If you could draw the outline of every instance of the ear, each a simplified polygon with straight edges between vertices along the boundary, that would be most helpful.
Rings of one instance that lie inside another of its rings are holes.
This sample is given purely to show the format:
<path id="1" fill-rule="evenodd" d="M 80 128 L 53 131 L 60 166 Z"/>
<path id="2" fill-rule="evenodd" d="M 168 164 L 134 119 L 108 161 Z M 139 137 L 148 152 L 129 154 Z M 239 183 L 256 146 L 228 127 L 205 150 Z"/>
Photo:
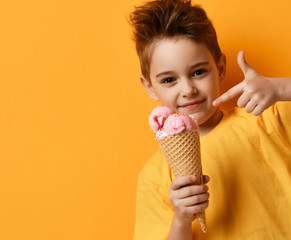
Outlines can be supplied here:
<path id="1" fill-rule="evenodd" d="M 222 54 L 218 63 L 218 64 L 217 68 L 218 66 L 219 77 L 219 81 L 222 82 L 224 80 L 226 72 L 226 56 L 223 54 Z"/>
<path id="2" fill-rule="evenodd" d="M 142 77 L 141 75 L 140 80 L 147 93 L 150 97 L 151 99 L 155 101 L 159 101 L 159 99 L 155 93 L 155 92 L 150 81 L 148 80 L 143 76 Z"/>

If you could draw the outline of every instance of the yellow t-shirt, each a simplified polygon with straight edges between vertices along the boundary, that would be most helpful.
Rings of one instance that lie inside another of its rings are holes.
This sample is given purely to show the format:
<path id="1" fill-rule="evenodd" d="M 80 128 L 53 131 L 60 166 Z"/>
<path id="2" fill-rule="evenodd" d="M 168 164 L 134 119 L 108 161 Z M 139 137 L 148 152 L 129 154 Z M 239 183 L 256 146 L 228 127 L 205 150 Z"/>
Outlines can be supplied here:
<path id="1" fill-rule="evenodd" d="M 208 134 L 201 138 L 201 150 L 203 173 L 210 176 L 209 189 L 210 195 L 209 206 L 206 210 L 207 233 L 203 234 L 196 220 L 193 223 L 193 239 L 222 240 L 246 240 L 291 239 L 291 102 L 279 102 L 265 111 L 262 115 L 256 117 L 242 109 L 236 108 L 228 112 L 224 111 L 224 115 L 220 123 Z M 174 177 L 160 149 L 145 165 L 138 177 L 136 216 L 134 240 L 163 240 L 167 238 L 174 212 L 169 197 L 169 186 Z"/>

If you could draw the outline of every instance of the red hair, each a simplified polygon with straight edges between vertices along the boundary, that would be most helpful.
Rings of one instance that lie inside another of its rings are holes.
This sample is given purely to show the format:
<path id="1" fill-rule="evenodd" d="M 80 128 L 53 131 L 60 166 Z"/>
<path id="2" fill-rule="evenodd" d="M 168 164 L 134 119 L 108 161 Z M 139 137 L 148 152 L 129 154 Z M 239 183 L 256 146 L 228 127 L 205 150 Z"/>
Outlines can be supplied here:
<path id="1" fill-rule="evenodd" d="M 157 41 L 164 38 L 171 38 L 179 36 L 185 36 L 197 42 L 205 44 L 210 51 L 216 63 L 217 64 L 222 54 L 217 39 L 216 32 L 211 22 L 208 18 L 204 10 L 200 6 L 191 4 L 191 0 L 154 0 L 136 8 L 130 15 L 129 21 L 133 28 L 133 40 L 135 41 L 137 53 L 140 60 L 141 69 L 143 76 L 150 81 L 150 64 L 153 44 Z"/>

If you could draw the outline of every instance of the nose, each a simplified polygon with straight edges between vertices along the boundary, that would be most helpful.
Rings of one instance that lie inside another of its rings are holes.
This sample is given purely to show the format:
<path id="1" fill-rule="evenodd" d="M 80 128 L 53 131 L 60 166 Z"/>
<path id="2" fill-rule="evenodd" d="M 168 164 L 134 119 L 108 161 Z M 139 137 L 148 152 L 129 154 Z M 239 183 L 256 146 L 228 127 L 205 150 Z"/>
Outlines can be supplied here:
<path id="1" fill-rule="evenodd" d="M 193 84 L 193 79 L 191 82 L 191 79 L 183 79 L 185 80 L 181 81 L 181 95 L 184 97 L 191 97 L 196 94 L 197 94 L 198 91 L 194 83 Z"/>

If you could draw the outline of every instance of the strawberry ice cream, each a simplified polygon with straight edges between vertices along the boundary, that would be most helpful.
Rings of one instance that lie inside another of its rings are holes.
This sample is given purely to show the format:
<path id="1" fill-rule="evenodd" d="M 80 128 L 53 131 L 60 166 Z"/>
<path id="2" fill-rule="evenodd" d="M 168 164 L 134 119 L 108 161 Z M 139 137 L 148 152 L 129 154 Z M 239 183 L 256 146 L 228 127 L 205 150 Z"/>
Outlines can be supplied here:
<path id="1" fill-rule="evenodd" d="M 198 129 L 197 128 L 193 119 L 188 115 L 177 113 L 170 115 L 165 121 L 163 127 L 163 129 L 167 135 L 172 135 L 180 133 L 184 131 L 192 131 L 196 129 Z"/>
<path id="2" fill-rule="evenodd" d="M 198 121 L 189 115 L 179 113 L 175 113 L 172 109 L 166 106 L 161 106 L 156 108 L 152 111 L 152 112 L 149 117 L 149 123 L 153 131 L 156 132 L 156 139 L 170 135 L 172 135 L 180 133 L 186 131 L 186 132 L 191 131 L 198 130 Z"/>
<path id="3" fill-rule="evenodd" d="M 164 123 L 168 116 L 176 112 L 170 108 L 166 106 L 159 106 L 161 107 L 156 107 L 151 113 L 149 117 L 149 123 L 153 131 L 156 132 L 162 128 L 164 124 Z"/>
<path id="4" fill-rule="evenodd" d="M 149 122 L 151 127 L 156 134 L 156 139 L 172 171 L 176 177 L 190 175 L 195 175 L 197 180 L 196 180 L 195 184 L 202 184 L 202 170 L 200 150 L 200 136 L 199 132 L 198 121 L 186 114 L 176 113 L 168 107 L 164 106 L 155 108 L 150 115 Z M 205 216 L 205 212 L 202 212 L 195 215 L 200 225 L 203 232 L 206 232 Z"/>

